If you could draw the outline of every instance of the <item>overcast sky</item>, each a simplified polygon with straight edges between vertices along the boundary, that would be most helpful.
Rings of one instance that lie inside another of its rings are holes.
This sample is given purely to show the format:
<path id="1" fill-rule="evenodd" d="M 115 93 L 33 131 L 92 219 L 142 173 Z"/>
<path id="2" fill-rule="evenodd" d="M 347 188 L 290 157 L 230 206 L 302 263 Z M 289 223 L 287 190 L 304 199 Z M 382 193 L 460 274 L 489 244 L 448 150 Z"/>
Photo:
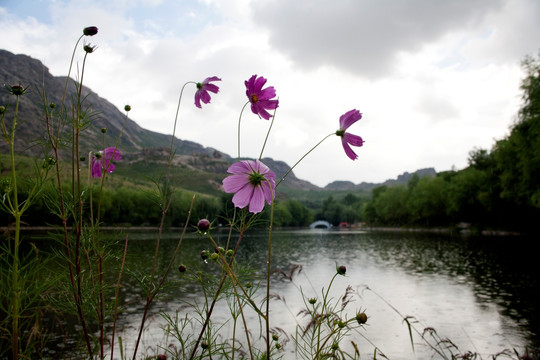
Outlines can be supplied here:
<path id="1" fill-rule="evenodd" d="M 177 131 L 179 137 L 237 156 L 237 125 L 240 112 L 246 101 L 244 81 L 254 74 L 263 75 L 276 90 L 280 103 L 264 155 L 293 164 L 322 138 L 338 129 L 339 116 L 351 109 L 359 109 L 364 117 L 348 130 L 363 137 L 365 145 L 356 149 L 359 159 L 353 162 L 345 155 L 338 136 L 330 137 L 294 169 L 297 176 L 320 186 L 335 180 L 378 182 L 422 168 L 433 167 L 438 171 L 465 168 L 469 151 L 475 148 L 490 149 L 494 141 L 507 135 L 521 102 L 520 82 L 523 76 L 520 64 L 526 55 L 536 56 L 540 48 L 540 1 L 534 0 L 255 0 L 65 0 L 0 0 L 0 48 L 38 58 L 57 76 L 67 74 L 71 53 L 83 27 L 93 25 L 99 27 L 99 34 L 85 40 L 98 47 L 88 60 L 84 81 L 94 92 L 122 109 L 126 103 L 132 106 L 130 117 L 145 129 L 171 134 L 180 89 L 186 81 L 200 81 L 209 76 L 220 76 L 220 93 L 212 96 L 211 103 L 198 110 L 193 104 L 194 84 L 184 92 Z M 241 156 L 258 157 L 270 122 L 260 119 L 248 110 L 242 117 Z"/>

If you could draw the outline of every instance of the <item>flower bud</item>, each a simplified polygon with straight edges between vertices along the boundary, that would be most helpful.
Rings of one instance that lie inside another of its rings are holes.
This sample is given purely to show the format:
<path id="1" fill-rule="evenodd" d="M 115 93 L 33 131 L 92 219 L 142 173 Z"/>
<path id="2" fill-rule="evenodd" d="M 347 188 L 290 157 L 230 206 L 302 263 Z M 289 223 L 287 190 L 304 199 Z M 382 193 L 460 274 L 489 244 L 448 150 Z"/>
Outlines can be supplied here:
<path id="1" fill-rule="evenodd" d="M 361 325 L 366 323 L 368 318 L 366 314 L 363 312 L 356 314 L 356 319 L 358 323 L 359 324 Z"/>
<path id="2" fill-rule="evenodd" d="M 185 265 L 181 264 L 182 265 L 179 265 L 178 269 L 180 273 L 184 273 L 187 269 Z"/>
<path id="3" fill-rule="evenodd" d="M 107 132 L 107 128 L 104 127 L 99 130 L 104 134 Z"/>
<path id="4" fill-rule="evenodd" d="M 56 160 L 54 158 L 50 157 L 46 157 L 42 165 L 43 168 L 46 169 L 55 164 L 56 162 Z"/>
<path id="5" fill-rule="evenodd" d="M 198 221 L 197 227 L 199 231 L 204 232 L 208 231 L 210 227 L 210 222 L 206 219 L 202 219 Z"/>
<path id="6" fill-rule="evenodd" d="M 49 106 L 51 109 L 55 109 L 57 105 L 55 103 L 51 102 L 49 105 Z"/>
<path id="7" fill-rule="evenodd" d="M 25 94 L 26 90 L 23 86 L 19 84 L 19 85 L 6 86 L 10 94 L 18 96 Z"/>
<path id="8" fill-rule="evenodd" d="M 208 342 L 204 341 L 201 343 L 201 348 L 204 349 L 208 349 L 209 345 Z"/>
<path id="9" fill-rule="evenodd" d="M 83 34 L 86 36 L 93 36 L 97 34 L 98 32 L 98 28 L 94 26 L 89 26 L 91 27 L 85 27 L 83 30 Z"/>
<path id="10" fill-rule="evenodd" d="M 316 303 L 317 301 L 317 299 L 315 298 L 311 298 L 309 299 L 308 300 L 309 304 L 313 304 L 312 305 Z"/>
<path id="11" fill-rule="evenodd" d="M 93 53 L 96 48 L 96 46 L 86 45 L 85 46 L 84 44 L 83 49 L 86 53 Z"/>
<path id="12" fill-rule="evenodd" d="M 0 114 L 1 116 L 4 112 L 5 113 L 6 108 L 4 107 L 6 106 L 0 106 Z"/>
<path id="13" fill-rule="evenodd" d="M 209 251 L 207 250 L 202 250 L 200 255 L 202 260 L 204 260 L 208 259 L 209 253 Z"/>
<path id="14" fill-rule="evenodd" d="M 129 105 L 125 105 L 124 109 L 127 113 L 128 112 L 131 110 L 131 106 Z"/>
<path id="15" fill-rule="evenodd" d="M 336 270 L 339 275 L 345 275 L 346 271 L 346 266 L 342 265 L 338 267 L 337 266 Z"/>
<path id="16" fill-rule="evenodd" d="M 273 334 L 272 337 L 273 340 L 276 341 L 278 340 L 278 335 L 277 334 Z"/>
<path id="17" fill-rule="evenodd" d="M 224 253 L 224 249 L 223 247 L 219 247 L 215 249 L 215 253 Z"/>
<path id="18" fill-rule="evenodd" d="M 81 156 L 80 158 L 80 162 L 81 160 L 82 162 L 86 160 L 86 157 L 85 156 Z"/>
<path id="19" fill-rule="evenodd" d="M 228 249 L 226 252 L 226 256 L 229 257 L 233 256 L 234 255 L 234 251 L 232 249 Z"/>
<path id="20" fill-rule="evenodd" d="M 214 254 L 213 252 L 210 256 L 210 259 L 215 261 L 219 258 L 219 254 L 214 252 Z"/>

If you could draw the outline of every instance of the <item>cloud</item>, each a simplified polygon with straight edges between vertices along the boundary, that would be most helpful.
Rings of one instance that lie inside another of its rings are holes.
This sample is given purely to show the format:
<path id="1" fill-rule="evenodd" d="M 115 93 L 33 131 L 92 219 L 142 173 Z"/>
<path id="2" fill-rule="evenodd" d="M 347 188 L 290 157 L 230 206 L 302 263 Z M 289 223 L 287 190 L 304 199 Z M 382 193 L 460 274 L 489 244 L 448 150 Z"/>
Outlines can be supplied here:
<path id="1" fill-rule="evenodd" d="M 395 69 L 398 55 L 402 52 L 413 53 L 421 50 L 423 46 L 436 42 L 452 31 L 465 31 L 474 30 L 478 24 L 492 13 L 500 11 L 503 5 L 502 0 L 481 0 L 439 1 L 425 0 L 403 1 L 389 1 L 350 0 L 330 1 L 325 0 L 305 1 L 272 0 L 253 2 L 254 12 L 253 16 L 257 23 L 270 32 L 270 42 L 273 47 L 289 56 L 298 67 L 314 68 L 325 65 L 329 65 L 346 70 L 354 74 L 372 79 L 390 75 Z"/>

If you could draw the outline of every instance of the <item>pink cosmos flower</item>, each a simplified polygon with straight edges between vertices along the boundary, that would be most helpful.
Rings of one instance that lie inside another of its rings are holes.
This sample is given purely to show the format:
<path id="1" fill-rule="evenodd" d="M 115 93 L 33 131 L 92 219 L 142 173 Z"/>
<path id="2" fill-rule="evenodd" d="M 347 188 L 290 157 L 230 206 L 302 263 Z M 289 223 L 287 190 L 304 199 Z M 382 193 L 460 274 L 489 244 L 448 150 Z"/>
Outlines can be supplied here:
<path id="1" fill-rule="evenodd" d="M 362 114 L 358 110 L 354 109 L 347 112 L 340 117 L 340 129 L 336 131 L 336 135 L 341 137 L 343 147 L 347 156 L 352 160 L 356 160 L 358 156 L 352 149 L 349 145 L 360 147 L 362 146 L 364 142 L 362 138 L 359 136 L 351 134 L 346 131 L 350 126 L 362 118 Z"/>
<path id="2" fill-rule="evenodd" d="M 121 154 L 119 150 L 114 147 L 109 147 L 94 154 L 91 159 L 91 176 L 97 178 L 102 177 L 102 170 L 112 173 L 116 166 L 111 162 L 121 160 Z"/>
<path id="3" fill-rule="evenodd" d="M 220 81 L 222 80 L 214 75 L 213 77 L 209 77 L 205 79 L 202 83 L 196 83 L 197 89 L 198 89 L 195 94 L 195 105 L 199 108 L 201 108 L 201 100 L 205 104 L 210 103 L 211 98 L 209 92 L 218 93 L 219 87 L 209 82 Z"/>
<path id="4" fill-rule="evenodd" d="M 275 195 L 275 173 L 271 171 L 267 166 L 260 161 L 246 160 L 232 164 L 228 169 L 228 173 L 233 174 L 226 177 L 223 181 L 223 186 L 226 193 L 234 193 L 232 201 L 236 207 L 243 208 L 249 205 L 249 212 L 254 213 L 258 213 L 262 211 L 266 202 L 270 205 Z"/>
<path id="5" fill-rule="evenodd" d="M 251 104 L 251 109 L 253 113 L 267 120 L 268 120 L 272 117 L 266 110 L 275 110 L 278 106 L 278 99 L 271 100 L 277 95 L 273 86 L 262 89 L 267 80 L 263 77 L 257 77 L 257 75 L 253 75 L 249 80 L 245 81 L 246 90 L 246 94 Z"/>

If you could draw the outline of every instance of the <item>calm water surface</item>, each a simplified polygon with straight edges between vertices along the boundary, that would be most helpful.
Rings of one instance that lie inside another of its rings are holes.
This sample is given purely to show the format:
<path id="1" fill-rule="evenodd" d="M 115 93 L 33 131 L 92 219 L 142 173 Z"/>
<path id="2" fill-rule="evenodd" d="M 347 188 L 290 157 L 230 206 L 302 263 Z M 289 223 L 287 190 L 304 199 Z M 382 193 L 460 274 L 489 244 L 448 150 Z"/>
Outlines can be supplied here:
<path id="1" fill-rule="evenodd" d="M 296 230 L 292 231 L 274 231 L 272 267 L 287 271 L 292 264 L 302 265 L 302 272 L 291 282 L 273 276 L 272 293 L 285 300 L 271 301 L 272 327 L 279 327 L 292 334 L 297 323 L 303 324 L 304 320 L 295 316 L 303 307 L 299 288 L 308 297 L 321 297 L 321 289 L 326 288 L 338 265 L 345 265 L 347 269 L 346 277 L 338 276 L 332 285 L 332 296 L 337 300 L 349 285 L 359 293 L 354 302 L 349 305 L 351 318 L 360 310 L 365 310 L 369 318 L 365 329 L 351 338 L 358 344 L 363 356 L 373 356 L 373 345 L 377 346 L 389 359 L 431 359 L 433 354 L 422 342 L 419 335 L 414 335 L 414 353 L 407 328 L 401 316 L 411 316 L 415 326 L 421 333 L 425 327 L 432 327 L 441 338 L 448 338 L 463 352 L 470 350 L 486 358 L 505 349 L 540 349 L 540 313 L 538 305 L 540 286 L 537 274 L 537 257 L 532 239 L 525 237 L 465 237 L 434 234 L 373 232 L 347 230 Z M 183 300 L 201 298 L 200 288 L 183 280 L 183 275 L 174 270 L 168 280 L 176 285 L 166 289 L 165 295 L 151 308 L 154 315 L 162 311 L 170 314 L 190 312 L 183 305 Z M 126 280 L 123 293 L 126 303 L 126 311 L 120 318 L 124 340 L 133 337 L 139 324 L 139 315 L 144 305 L 134 281 Z M 266 266 L 267 234 L 254 232 L 243 238 L 238 258 L 249 263 L 261 274 L 265 273 Z M 214 271 L 216 264 L 203 262 L 200 258 L 200 250 L 213 248 L 209 241 L 194 236 L 185 239 L 177 264 L 184 263 L 191 269 Z M 130 234 L 130 247 L 131 265 L 140 270 L 150 267 L 155 244 L 152 234 Z M 163 319 L 157 315 L 151 317 L 143 341 L 143 349 L 174 343 L 174 339 L 163 340 Z M 160 265 L 165 265 L 177 242 L 177 234 L 168 234 L 163 243 Z M 220 304 L 215 314 L 215 321 L 227 321 L 226 304 Z M 285 347 L 285 359 L 294 359 L 293 345 L 290 341 Z M 213 235 L 220 245 L 225 246 L 226 232 Z M 250 315 L 248 321 L 258 324 L 254 316 Z"/>

